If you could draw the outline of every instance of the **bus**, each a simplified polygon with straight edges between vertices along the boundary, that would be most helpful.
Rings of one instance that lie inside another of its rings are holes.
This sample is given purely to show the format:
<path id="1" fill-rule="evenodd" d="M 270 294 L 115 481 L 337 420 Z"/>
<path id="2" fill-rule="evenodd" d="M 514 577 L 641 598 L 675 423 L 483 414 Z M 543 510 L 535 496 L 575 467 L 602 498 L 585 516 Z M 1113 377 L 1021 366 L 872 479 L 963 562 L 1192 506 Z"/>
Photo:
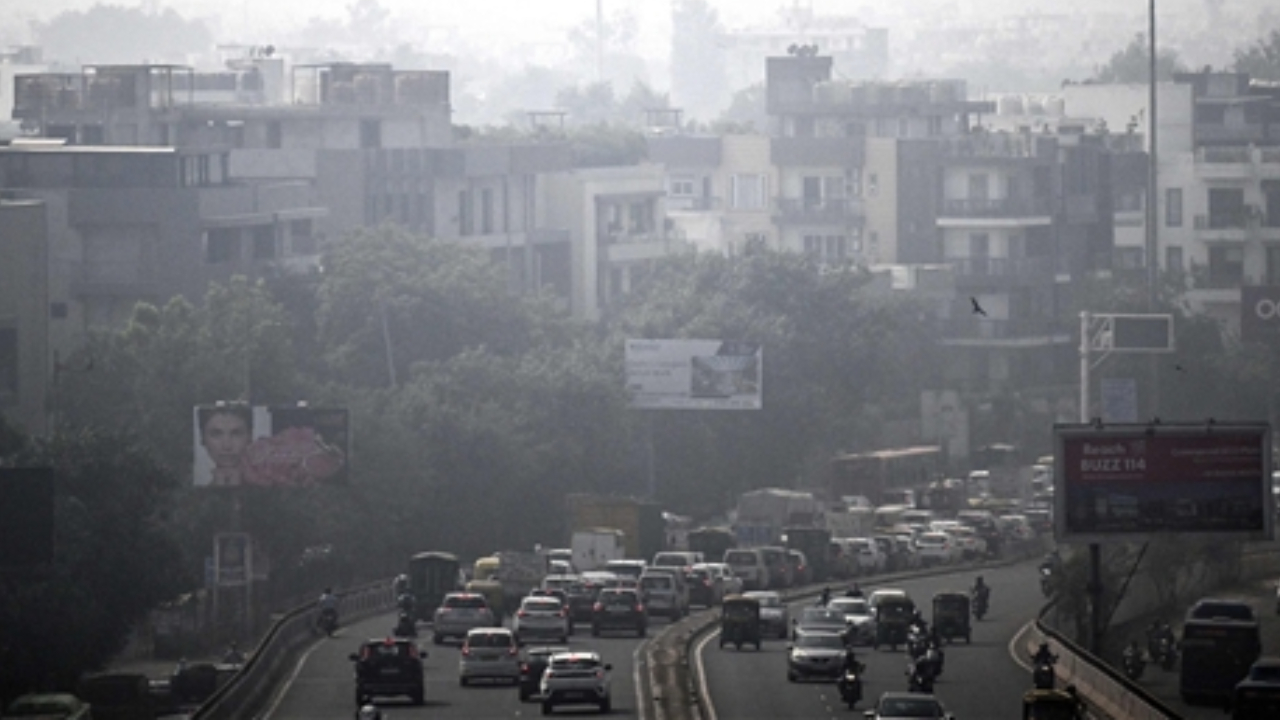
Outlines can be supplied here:
<path id="1" fill-rule="evenodd" d="M 1189 619 L 1184 623 L 1181 645 L 1182 654 L 1179 683 L 1180 696 L 1189 704 L 1197 702 L 1220 702 L 1229 700 L 1236 684 L 1246 677 L 1250 667 L 1262 652 L 1258 623 L 1254 621 L 1215 619 Z"/>
<path id="2" fill-rule="evenodd" d="M 829 497 L 866 496 L 876 505 L 885 504 L 890 496 L 901 498 L 910 489 L 917 498 L 926 490 L 930 482 L 940 476 L 944 466 L 942 448 L 931 445 L 880 450 L 866 453 L 838 455 L 829 462 Z"/>

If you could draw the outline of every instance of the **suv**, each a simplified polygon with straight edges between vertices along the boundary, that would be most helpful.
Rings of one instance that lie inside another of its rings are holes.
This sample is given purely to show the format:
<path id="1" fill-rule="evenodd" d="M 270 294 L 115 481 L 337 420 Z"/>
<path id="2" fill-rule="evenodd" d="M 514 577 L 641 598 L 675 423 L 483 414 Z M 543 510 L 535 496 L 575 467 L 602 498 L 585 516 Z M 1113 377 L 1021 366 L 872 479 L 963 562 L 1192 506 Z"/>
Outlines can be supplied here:
<path id="1" fill-rule="evenodd" d="M 1226 620 L 1252 622 L 1256 621 L 1252 606 L 1246 601 L 1217 598 L 1202 598 L 1189 609 L 1186 616 L 1186 620 Z"/>
<path id="2" fill-rule="evenodd" d="M 606 629 L 622 629 L 633 630 L 637 637 L 643 637 L 647 632 L 647 611 L 638 590 L 625 588 L 605 588 L 600 591 L 593 607 L 592 626 L 592 636 L 598 636 Z"/>
<path id="3" fill-rule="evenodd" d="M 442 644 L 446 638 L 453 637 L 464 638 L 469 631 L 475 628 L 492 626 L 496 624 L 494 615 L 483 595 L 476 593 L 448 593 L 433 616 L 433 641 L 437 644 Z"/>
<path id="4" fill-rule="evenodd" d="M 561 599 L 551 596 L 540 596 L 532 595 L 523 599 L 519 608 L 512 621 L 511 628 L 519 645 L 527 638 L 540 636 L 558 639 L 562 643 L 567 643 L 571 631 L 568 611 Z"/>
<path id="5" fill-rule="evenodd" d="M 614 559 L 606 562 L 603 569 L 619 576 L 627 576 L 638 578 L 643 572 L 648 565 L 644 560 L 634 559 Z"/>
<path id="6" fill-rule="evenodd" d="M 542 698 L 542 715 L 551 714 L 557 705 L 593 704 L 603 713 L 609 713 L 611 709 L 611 698 L 610 683 L 612 666 L 603 662 L 596 652 L 583 651 L 561 653 L 552 655 L 546 671 L 543 675 L 540 686 Z"/>
<path id="7" fill-rule="evenodd" d="M 355 664 L 355 675 L 356 685 L 355 698 L 357 706 L 363 705 L 376 696 L 408 695 L 415 705 L 422 705 L 424 701 L 423 655 L 413 641 L 402 638 L 369 639 L 362 644 L 358 653 L 350 653 L 349 657 Z"/>
<path id="8" fill-rule="evenodd" d="M 571 651 L 568 647 L 560 646 L 538 646 L 526 648 L 520 663 L 520 672 L 518 684 L 520 701 L 523 702 L 540 693 L 541 678 L 553 655 Z"/>
<path id="9" fill-rule="evenodd" d="M 686 571 L 694 565 L 704 561 L 703 553 L 692 551 L 664 551 L 656 553 L 649 567 L 670 567 Z"/>
<path id="10" fill-rule="evenodd" d="M 682 570 L 677 569 L 650 568 L 641 575 L 639 585 L 645 603 L 652 614 L 661 614 L 674 621 L 684 616 L 687 610 L 687 594 L 684 587 Z"/>
<path id="11" fill-rule="evenodd" d="M 461 648 L 459 666 L 459 685 L 465 687 L 474 679 L 505 680 L 518 683 L 520 674 L 518 646 L 514 633 L 506 628 L 487 627 L 474 629 L 468 632 Z"/>
<path id="12" fill-rule="evenodd" d="M 742 581 L 744 590 L 761 590 L 768 587 L 768 570 L 761 553 L 756 549 L 748 548 L 728 549 L 724 555 L 723 560 Z"/>

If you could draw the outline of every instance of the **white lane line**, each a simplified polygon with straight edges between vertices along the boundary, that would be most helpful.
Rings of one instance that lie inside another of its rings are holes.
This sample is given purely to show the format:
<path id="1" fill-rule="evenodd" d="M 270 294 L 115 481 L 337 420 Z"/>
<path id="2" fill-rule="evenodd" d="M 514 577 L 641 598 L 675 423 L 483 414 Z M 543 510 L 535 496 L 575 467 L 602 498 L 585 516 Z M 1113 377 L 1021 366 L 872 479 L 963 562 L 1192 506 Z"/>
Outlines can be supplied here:
<path id="1" fill-rule="evenodd" d="M 643 681 L 641 673 L 642 669 L 642 656 L 649 642 L 647 638 L 644 642 L 638 643 L 632 653 L 633 669 L 633 680 L 636 704 L 637 716 L 642 720 L 646 718 L 650 709 L 649 704 L 645 702 Z"/>
<path id="2" fill-rule="evenodd" d="M 1024 625 L 1010 640 L 1008 646 L 1008 652 L 1013 660 L 1026 671 L 1031 672 L 1032 668 L 1029 659 L 1024 659 L 1023 653 L 1018 652 L 1018 648 L 1024 635 L 1031 631 L 1035 624 L 1034 620 Z"/>
<path id="3" fill-rule="evenodd" d="M 305 664 L 313 652 L 320 647 L 321 642 L 316 642 L 300 657 L 288 679 L 285 683 L 281 684 L 274 695 L 270 705 L 262 717 L 262 720 L 271 720 L 287 692 L 300 674 Z"/>
<path id="4" fill-rule="evenodd" d="M 717 720 L 716 710 L 712 701 L 706 672 L 702 662 L 702 653 L 705 646 L 714 638 L 719 636 L 720 630 L 715 630 L 706 634 L 696 645 L 694 658 L 698 680 L 698 690 L 700 698 L 701 714 L 702 720 Z"/>

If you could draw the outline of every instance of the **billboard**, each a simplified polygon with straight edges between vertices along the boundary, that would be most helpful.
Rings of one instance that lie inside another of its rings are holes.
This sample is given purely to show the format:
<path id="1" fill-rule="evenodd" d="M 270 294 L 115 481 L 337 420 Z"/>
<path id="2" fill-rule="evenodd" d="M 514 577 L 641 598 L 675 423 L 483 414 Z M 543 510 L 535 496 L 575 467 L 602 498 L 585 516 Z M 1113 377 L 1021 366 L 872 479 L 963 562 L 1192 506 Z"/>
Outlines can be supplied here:
<path id="1" fill-rule="evenodd" d="M 1241 314 L 1240 319 L 1241 337 L 1243 341 L 1275 344 L 1280 342 L 1280 286 L 1243 286 L 1241 290 Z"/>
<path id="2" fill-rule="evenodd" d="M 627 339 L 625 349 L 626 384 L 631 398 L 630 407 L 644 409 L 759 410 L 762 406 L 762 348 L 758 343 L 728 341 L 675 339 L 663 340 Z"/>
<path id="3" fill-rule="evenodd" d="M 222 403 L 217 405 L 197 406 L 193 413 L 194 458 L 193 481 L 197 487 L 227 487 L 245 485 L 268 486 L 310 486 L 322 482 L 344 482 L 347 476 L 350 438 L 348 411 L 344 408 L 326 408 L 301 405 L 274 407 Z"/>
<path id="4" fill-rule="evenodd" d="M 54 561 L 55 517 L 55 487 L 52 468 L 0 468 L 0 570 L 32 570 L 50 567 Z"/>
<path id="5" fill-rule="evenodd" d="M 1212 533 L 1238 535 L 1242 539 L 1271 539 L 1273 531 L 1271 484 L 1270 432 L 1268 424 L 1208 424 L 1192 425 L 1055 425 L 1055 535 L 1059 542 L 1141 541 L 1155 535 L 1171 533 Z"/>

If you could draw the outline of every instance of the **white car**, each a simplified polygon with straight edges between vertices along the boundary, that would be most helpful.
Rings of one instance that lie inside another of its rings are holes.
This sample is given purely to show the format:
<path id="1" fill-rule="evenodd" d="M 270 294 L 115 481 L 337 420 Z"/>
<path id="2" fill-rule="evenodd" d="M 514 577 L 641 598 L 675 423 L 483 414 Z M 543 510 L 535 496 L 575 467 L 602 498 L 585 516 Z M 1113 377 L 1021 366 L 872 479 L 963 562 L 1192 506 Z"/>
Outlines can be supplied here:
<path id="1" fill-rule="evenodd" d="M 720 562 L 708 562 L 695 567 L 705 566 L 718 574 L 721 579 L 724 590 L 724 595 L 739 594 L 744 591 L 744 581 L 734 573 L 732 568 L 728 564 Z"/>
<path id="2" fill-rule="evenodd" d="M 513 682 L 519 682 L 520 668 L 519 651 L 515 636 L 510 629 L 489 627 L 474 629 L 468 632 L 461 648 L 459 664 L 459 685 L 466 687 L 472 680 L 481 679 L 501 680 Z"/>
<path id="3" fill-rule="evenodd" d="M 604 663 L 596 652 L 584 651 L 552 654 L 540 684 L 540 694 L 542 698 L 542 714 L 547 715 L 552 713 L 556 707 L 567 705 L 595 705 L 601 713 L 611 713 L 611 664 Z"/>
<path id="4" fill-rule="evenodd" d="M 922 563 L 926 566 L 944 565 L 951 564 L 957 555 L 958 550 L 955 545 L 955 541 L 951 535 L 942 531 L 929 531 L 922 534 L 916 538 L 916 549 Z"/>
<path id="5" fill-rule="evenodd" d="M 567 644 L 570 633 L 570 622 L 567 610 L 559 599 L 553 596 L 530 596 L 523 599 L 519 608 L 512 620 L 512 629 L 518 644 L 523 644 L 527 639 L 538 637 L 555 639 Z"/>
<path id="6" fill-rule="evenodd" d="M 843 613 L 849 632 L 848 637 L 854 644 L 872 644 L 875 638 L 876 630 L 876 622 L 869 603 L 865 598 L 857 597 L 835 597 L 827 602 L 827 608 Z"/>
<path id="7" fill-rule="evenodd" d="M 846 547 L 853 555 L 858 570 L 863 573 L 878 573 L 883 571 L 887 562 L 887 557 L 873 538 L 852 538 L 847 541 Z"/>

